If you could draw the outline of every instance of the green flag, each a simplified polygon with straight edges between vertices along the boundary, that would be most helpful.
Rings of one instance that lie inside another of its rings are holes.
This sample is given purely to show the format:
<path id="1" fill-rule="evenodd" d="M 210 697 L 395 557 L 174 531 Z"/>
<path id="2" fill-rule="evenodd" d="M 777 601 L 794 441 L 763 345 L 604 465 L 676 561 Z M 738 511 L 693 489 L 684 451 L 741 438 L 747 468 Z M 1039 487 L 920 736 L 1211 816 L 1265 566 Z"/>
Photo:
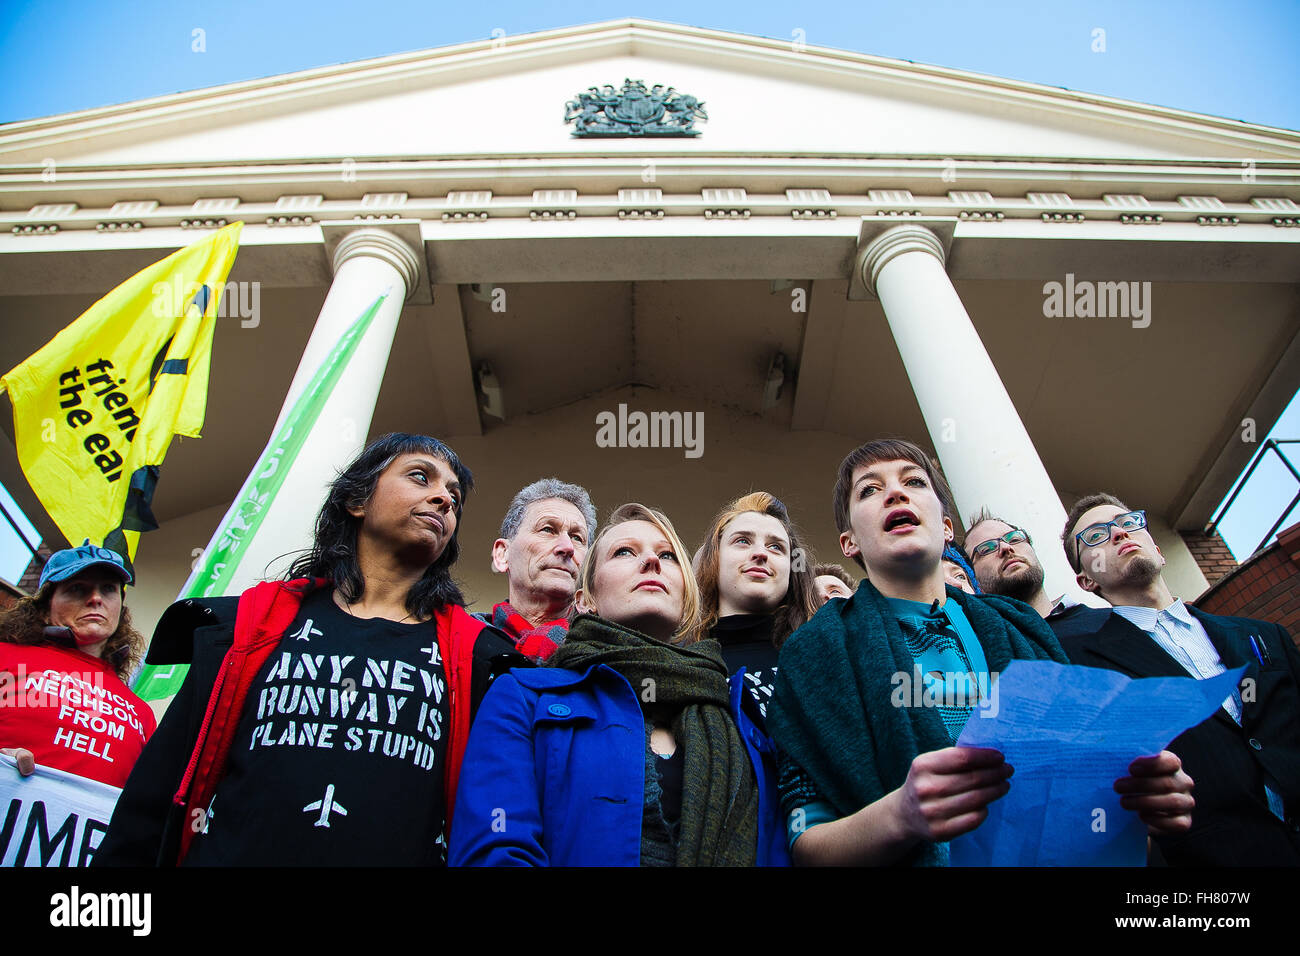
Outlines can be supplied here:
<path id="1" fill-rule="evenodd" d="M 262 524 L 298 454 L 319 417 L 322 409 L 386 297 L 386 292 L 342 335 L 292 406 L 290 412 L 267 446 L 213 538 L 213 543 L 204 553 L 202 560 L 178 599 L 211 597 L 224 595 L 249 545 Z M 134 692 L 146 701 L 171 697 L 179 690 L 189 665 L 144 665 L 133 686 Z"/>

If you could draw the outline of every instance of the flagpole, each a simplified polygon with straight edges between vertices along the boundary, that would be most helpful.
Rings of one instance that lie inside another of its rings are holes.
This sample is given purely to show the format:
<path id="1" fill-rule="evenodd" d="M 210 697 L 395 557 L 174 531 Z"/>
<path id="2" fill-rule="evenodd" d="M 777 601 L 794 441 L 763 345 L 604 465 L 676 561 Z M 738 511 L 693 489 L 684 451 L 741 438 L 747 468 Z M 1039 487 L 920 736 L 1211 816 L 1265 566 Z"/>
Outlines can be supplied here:
<path id="1" fill-rule="evenodd" d="M 224 594 L 241 563 L 249 545 L 259 529 L 326 402 L 357 348 L 390 293 L 384 291 L 337 342 L 306 388 L 287 410 L 259 459 L 213 536 L 211 543 L 187 580 L 179 597 L 210 597 Z"/>
<path id="2" fill-rule="evenodd" d="M 243 223 L 237 221 L 137 272 L 106 293 L 29 358 L 0 377 L 0 392 L 8 391 L 13 407 L 15 448 L 25 478 L 54 524 L 68 541 L 112 542 L 128 561 L 134 558 L 135 533 L 156 527 L 149 505 L 158 470 L 175 435 L 199 437 L 205 413 L 210 355 L 218 302 L 235 256 Z"/>
<path id="3" fill-rule="evenodd" d="M 365 445 L 405 296 L 420 278 L 423 248 L 385 230 L 367 227 L 348 230 L 331 256 L 334 278 L 265 448 L 185 584 L 184 596 L 194 599 L 238 594 L 260 579 L 284 574 L 284 553 L 311 545 L 317 512 L 331 481 Z M 147 667 L 132 688 L 147 701 L 173 696 L 189 665 Z"/>
<path id="4" fill-rule="evenodd" d="M 286 406 L 272 436 L 183 587 L 179 598 L 220 596 L 235 588 L 232 583 L 248 559 L 249 549 L 280 490 L 338 383 L 373 322 L 386 304 L 390 302 L 391 287 L 380 294 L 351 327 L 334 341 L 332 348 L 304 388 Z M 168 698 L 177 692 L 189 665 L 145 665 L 131 686 L 134 692 L 147 701 Z"/>
<path id="5" fill-rule="evenodd" d="M 39 546 L 33 547 L 28 541 L 24 533 L 8 512 L 2 503 L 0 503 L 0 511 L 23 543 L 34 556 L 38 553 Z"/>

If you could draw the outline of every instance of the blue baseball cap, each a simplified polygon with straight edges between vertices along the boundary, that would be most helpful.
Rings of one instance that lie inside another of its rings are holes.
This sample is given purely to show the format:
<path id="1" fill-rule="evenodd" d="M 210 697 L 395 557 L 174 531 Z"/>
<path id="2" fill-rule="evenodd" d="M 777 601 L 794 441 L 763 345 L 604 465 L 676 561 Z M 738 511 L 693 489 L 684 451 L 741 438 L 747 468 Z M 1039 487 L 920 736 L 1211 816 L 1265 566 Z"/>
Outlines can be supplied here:
<path id="1" fill-rule="evenodd" d="M 104 567 L 112 570 L 121 576 L 124 584 L 133 584 L 133 576 L 127 568 L 121 555 L 114 551 L 100 546 L 93 546 L 87 538 L 80 547 L 61 550 L 52 554 L 43 569 L 39 580 L 38 589 L 42 588 L 48 583 L 57 583 L 68 579 L 92 567 Z"/>

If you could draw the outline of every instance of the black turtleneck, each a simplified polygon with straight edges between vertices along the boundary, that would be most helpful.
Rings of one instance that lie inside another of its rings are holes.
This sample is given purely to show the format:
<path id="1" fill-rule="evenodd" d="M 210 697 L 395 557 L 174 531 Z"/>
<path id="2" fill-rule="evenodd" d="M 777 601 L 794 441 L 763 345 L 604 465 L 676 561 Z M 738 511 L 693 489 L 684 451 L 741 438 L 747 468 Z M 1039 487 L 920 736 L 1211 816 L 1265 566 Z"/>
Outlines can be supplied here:
<path id="1" fill-rule="evenodd" d="M 771 699 L 779 651 L 772 643 L 773 614 L 739 614 L 720 618 L 711 630 L 710 637 L 721 643 L 723 659 L 731 676 L 743 667 L 745 671 L 744 681 L 747 694 L 741 703 L 746 712 L 760 729 L 764 729 L 767 704 Z"/>

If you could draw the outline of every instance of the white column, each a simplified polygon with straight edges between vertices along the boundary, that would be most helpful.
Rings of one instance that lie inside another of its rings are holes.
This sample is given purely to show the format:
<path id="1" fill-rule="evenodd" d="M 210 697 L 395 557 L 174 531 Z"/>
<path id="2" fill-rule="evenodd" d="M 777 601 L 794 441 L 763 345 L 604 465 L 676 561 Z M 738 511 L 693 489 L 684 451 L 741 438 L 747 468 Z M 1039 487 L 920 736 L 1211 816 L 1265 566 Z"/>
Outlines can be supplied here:
<path id="1" fill-rule="evenodd" d="M 314 523 L 329 484 L 350 463 L 365 444 L 403 303 L 420 274 L 417 253 L 395 235 L 375 228 L 361 228 L 344 236 L 333 256 L 334 279 L 301 358 L 272 433 L 272 438 L 336 342 L 384 292 L 386 297 L 323 408 L 264 521 L 241 560 L 226 594 L 236 594 L 259 580 L 278 577 L 313 539 Z"/>
<path id="2" fill-rule="evenodd" d="M 957 520 L 963 522 L 981 507 L 1028 530 L 1046 574 L 1046 590 L 1051 598 L 1068 591 L 1077 601 L 1084 599 L 1059 543 L 1066 512 L 1006 390 L 944 268 L 944 246 L 932 231 L 916 223 L 892 227 L 875 238 L 858 258 L 862 279 L 880 300 L 935 447 L 961 513 Z"/>

